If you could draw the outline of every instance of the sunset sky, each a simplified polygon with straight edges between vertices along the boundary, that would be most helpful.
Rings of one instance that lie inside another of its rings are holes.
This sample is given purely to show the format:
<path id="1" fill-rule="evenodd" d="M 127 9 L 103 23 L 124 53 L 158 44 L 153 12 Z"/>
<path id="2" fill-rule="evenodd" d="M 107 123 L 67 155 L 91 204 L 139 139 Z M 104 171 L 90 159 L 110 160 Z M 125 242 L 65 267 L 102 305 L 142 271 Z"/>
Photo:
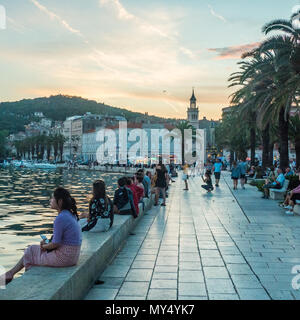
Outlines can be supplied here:
<path id="1" fill-rule="evenodd" d="M 185 118 L 191 92 L 194 86 L 201 117 L 219 119 L 222 108 L 228 106 L 230 91 L 227 87 L 227 79 L 232 72 L 237 71 L 237 63 L 242 52 L 256 46 L 264 37 L 261 32 L 261 28 L 265 23 L 277 18 L 290 18 L 293 6 L 300 4 L 298 0 L 279 1 L 275 0 L 154 0 L 143 1 L 139 0 L 0 0 L 0 5 L 5 6 L 7 18 L 7 28 L 0 31 L 0 101 L 14 101 L 19 99 L 53 95 L 60 93 L 81 96 L 114 106 L 166 117 Z"/>

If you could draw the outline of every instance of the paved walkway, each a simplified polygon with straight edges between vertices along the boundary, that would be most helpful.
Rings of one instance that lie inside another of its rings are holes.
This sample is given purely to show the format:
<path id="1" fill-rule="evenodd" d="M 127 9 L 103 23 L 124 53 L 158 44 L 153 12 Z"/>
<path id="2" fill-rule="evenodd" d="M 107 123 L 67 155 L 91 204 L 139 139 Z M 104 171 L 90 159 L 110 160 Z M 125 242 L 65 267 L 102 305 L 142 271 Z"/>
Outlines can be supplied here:
<path id="1" fill-rule="evenodd" d="M 183 183 L 180 178 L 172 185 L 166 207 L 155 207 L 146 214 L 135 229 L 134 234 L 130 236 L 124 247 L 100 277 L 106 283 L 92 287 L 85 299 L 89 300 L 150 299 L 160 300 L 167 299 L 197 300 L 210 299 L 300 299 L 300 292 L 292 288 L 292 280 L 295 275 L 291 273 L 292 267 L 300 264 L 300 216 L 286 216 L 275 201 L 261 199 L 261 193 L 257 192 L 255 187 L 246 186 L 246 190 L 232 191 L 229 174 L 224 172 L 219 188 L 209 195 L 201 187 L 202 181 L 200 177 L 189 179 L 190 191 L 183 191 Z"/>

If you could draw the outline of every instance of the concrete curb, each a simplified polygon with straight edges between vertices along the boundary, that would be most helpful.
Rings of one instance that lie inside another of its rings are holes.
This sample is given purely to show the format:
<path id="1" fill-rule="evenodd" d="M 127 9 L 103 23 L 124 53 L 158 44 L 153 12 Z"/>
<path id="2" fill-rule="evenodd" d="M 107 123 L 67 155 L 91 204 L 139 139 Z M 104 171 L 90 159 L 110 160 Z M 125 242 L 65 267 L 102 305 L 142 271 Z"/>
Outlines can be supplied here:
<path id="1" fill-rule="evenodd" d="M 37 267 L 33 267 L 18 278 L 12 281 L 4 290 L 0 290 L 0 300 L 75 300 L 82 299 L 87 293 L 99 276 L 122 246 L 129 234 L 135 227 L 145 212 L 149 210 L 153 204 L 153 197 L 150 199 L 144 199 L 145 205 L 145 211 L 140 207 L 139 217 L 135 219 L 131 216 L 122 216 L 116 215 L 114 224 L 111 230 L 105 233 L 92 233 L 84 232 L 79 262 L 76 266 L 65 268 Z"/>

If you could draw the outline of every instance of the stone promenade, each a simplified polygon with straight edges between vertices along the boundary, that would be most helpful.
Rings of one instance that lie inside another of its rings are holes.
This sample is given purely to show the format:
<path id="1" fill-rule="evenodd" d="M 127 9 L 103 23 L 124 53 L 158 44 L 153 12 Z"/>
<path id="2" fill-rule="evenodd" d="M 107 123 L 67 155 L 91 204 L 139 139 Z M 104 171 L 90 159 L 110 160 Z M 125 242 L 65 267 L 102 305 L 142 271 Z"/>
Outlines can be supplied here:
<path id="1" fill-rule="evenodd" d="M 173 300 L 239 299 L 243 300 L 256 299 L 300 299 L 300 291 L 293 289 L 292 281 L 296 274 L 292 274 L 292 268 L 297 265 L 300 273 L 300 216 L 285 216 L 277 201 L 261 199 L 261 194 L 253 187 L 246 185 L 246 190 L 232 191 L 230 175 L 224 171 L 219 188 L 215 189 L 211 195 L 201 188 L 202 181 L 201 177 L 189 178 L 190 191 L 183 191 L 184 185 L 180 178 L 171 186 L 166 207 L 153 207 L 143 218 L 129 237 L 123 248 L 99 278 L 104 284 L 94 286 L 85 298 L 89 300 L 152 299 L 158 300 L 169 299 Z M 295 278 L 294 283 L 300 287 L 300 279 Z"/>

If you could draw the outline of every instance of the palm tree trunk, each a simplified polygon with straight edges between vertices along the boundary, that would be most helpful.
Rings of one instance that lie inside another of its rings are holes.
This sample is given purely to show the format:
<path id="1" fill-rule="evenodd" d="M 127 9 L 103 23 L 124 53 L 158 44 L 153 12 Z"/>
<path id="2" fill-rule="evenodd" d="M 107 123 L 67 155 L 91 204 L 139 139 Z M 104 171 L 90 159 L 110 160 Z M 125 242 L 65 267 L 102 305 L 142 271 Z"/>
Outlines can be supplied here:
<path id="1" fill-rule="evenodd" d="M 300 139 L 298 139 L 295 141 L 295 145 L 296 161 L 296 165 L 297 171 L 300 167 Z"/>
<path id="2" fill-rule="evenodd" d="M 231 149 L 230 151 L 230 169 L 232 166 L 232 164 L 235 159 L 234 158 L 234 153 Z"/>
<path id="3" fill-rule="evenodd" d="M 285 120 L 285 109 L 281 108 L 279 116 L 279 129 L 280 149 L 280 168 L 284 170 L 289 166 L 289 152 L 288 143 L 289 123 L 289 114 Z"/>
<path id="4" fill-rule="evenodd" d="M 182 163 L 184 166 L 185 161 L 184 156 L 184 138 L 182 135 L 182 151 L 181 149 L 182 155 Z"/>
<path id="5" fill-rule="evenodd" d="M 262 136 L 263 151 L 262 154 L 262 166 L 263 170 L 265 170 L 268 164 L 269 156 L 269 144 L 270 144 L 269 123 L 264 130 L 263 129 Z"/>
<path id="6" fill-rule="evenodd" d="M 273 157 L 274 148 L 274 144 L 272 141 L 269 145 L 269 150 L 268 161 L 268 165 L 271 166 L 273 165 L 274 155 Z"/>
<path id="7" fill-rule="evenodd" d="M 250 143 L 251 157 L 250 155 L 251 159 L 251 165 L 255 165 L 255 157 L 256 141 L 256 131 L 254 127 L 253 126 L 250 130 Z"/>

